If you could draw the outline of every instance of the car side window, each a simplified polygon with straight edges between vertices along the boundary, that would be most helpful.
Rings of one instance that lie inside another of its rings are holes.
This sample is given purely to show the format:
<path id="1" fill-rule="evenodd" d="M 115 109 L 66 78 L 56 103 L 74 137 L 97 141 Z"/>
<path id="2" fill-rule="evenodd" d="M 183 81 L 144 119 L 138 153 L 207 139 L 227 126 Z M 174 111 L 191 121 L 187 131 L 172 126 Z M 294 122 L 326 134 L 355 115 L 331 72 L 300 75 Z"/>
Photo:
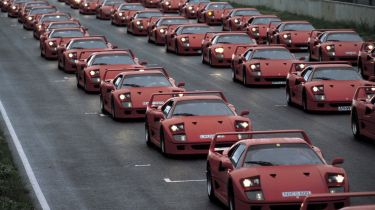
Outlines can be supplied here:
<path id="1" fill-rule="evenodd" d="M 113 83 L 117 89 L 118 87 L 119 89 L 121 82 L 122 76 L 118 76 L 114 81 Z"/>
<path id="2" fill-rule="evenodd" d="M 165 116 L 169 116 L 168 115 L 173 105 L 174 101 L 170 100 L 172 101 L 167 102 L 162 108 L 162 112 L 163 112 Z"/>
<path id="3" fill-rule="evenodd" d="M 237 166 L 238 163 L 245 149 L 245 145 L 243 144 L 239 144 L 239 145 L 231 154 L 230 159 L 233 165 L 236 166 Z"/>
<path id="4" fill-rule="evenodd" d="M 244 56 L 246 60 L 250 60 L 253 50 L 248 50 L 244 55 Z"/>
<path id="5" fill-rule="evenodd" d="M 312 68 L 310 67 L 306 68 L 305 70 L 301 75 L 304 79 L 306 82 L 308 80 L 312 72 Z"/>
<path id="6" fill-rule="evenodd" d="M 321 35 L 319 39 L 320 39 L 320 42 L 325 42 L 326 36 L 327 38 L 327 34 L 325 33 Z"/>

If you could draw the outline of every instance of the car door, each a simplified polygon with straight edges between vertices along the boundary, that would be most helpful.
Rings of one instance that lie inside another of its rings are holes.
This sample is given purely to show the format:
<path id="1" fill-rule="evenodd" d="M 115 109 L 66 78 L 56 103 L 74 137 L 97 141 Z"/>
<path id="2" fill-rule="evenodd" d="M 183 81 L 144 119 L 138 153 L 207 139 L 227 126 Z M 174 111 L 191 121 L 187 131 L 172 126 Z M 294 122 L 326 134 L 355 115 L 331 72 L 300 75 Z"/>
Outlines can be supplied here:
<path id="1" fill-rule="evenodd" d="M 113 95 L 112 93 L 116 90 L 121 88 L 121 81 L 123 77 L 124 76 L 120 75 L 118 76 L 112 81 L 114 88 L 115 89 L 109 89 L 111 88 L 106 89 L 106 91 L 105 95 L 103 99 L 104 99 L 104 102 L 108 109 L 112 111 L 111 108 L 112 110 L 111 102 Z"/>
<path id="2" fill-rule="evenodd" d="M 308 67 L 301 73 L 301 77 L 305 80 L 305 82 L 297 82 L 296 80 L 296 84 L 295 84 L 292 89 L 293 93 L 292 93 L 295 97 L 295 99 L 298 104 L 302 104 L 302 96 L 305 84 L 306 81 L 308 81 L 313 71 L 313 69 L 312 67 Z"/>
<path id="3" fill-rule="evenodd" d="M 159 109 L 152 110 L 151 116 L 153 116 L 151 120 L 152 120 L 152 123 L 150 123 L 151 134 L 150 134 L 153 139 L 159 143 L 160 141 L 160 133 L 161 129 L 162 121 L 167 118 L 167 117 L 170 113 L 174 104 L 174 102 L 175 101 L 171 100 L 167 102 Z M 158 112 L 162 112 L 164 119 L 157 119 L 159 118 L 154 115 Z"/>
<path id="4" fill-rule="evenodd" d="M 371 134 L 372 138 L 375 138 L 375 96 L 373 96 L 371 100 L 367 103 L 365 109 L 365 113 L 363 117 L 363 119 L 365 126 L 366 131 L 370 134 Z"/>

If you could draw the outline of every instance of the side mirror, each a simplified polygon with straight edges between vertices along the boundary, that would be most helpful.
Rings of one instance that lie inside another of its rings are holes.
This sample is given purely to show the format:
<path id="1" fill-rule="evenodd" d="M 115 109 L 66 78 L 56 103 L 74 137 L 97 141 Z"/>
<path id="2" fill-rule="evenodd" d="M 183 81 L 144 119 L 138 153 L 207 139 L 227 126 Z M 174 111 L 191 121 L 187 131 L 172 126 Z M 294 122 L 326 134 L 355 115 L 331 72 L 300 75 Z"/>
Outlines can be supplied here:
<path id="1" fill-rule="evenodd" d="M 305 82 L 304 78 L 300 77 L 299 76 L 296 80 L 296 85 L 300 84 Z"/>
<path id="2" fill-rule="evenodd" d="M 154 122 L 160 121 L 164 119 L 164 114 L 160 112 L 156 112 L 158 113 L 155 113 L 154 120 Z"/>
<path id="3" fill-rule="evenodd" d="M 243 59 L 241 57 L 238 61 L 238 64 L 242 64 L 243 63 Z"/>
<path id="4" fill-rule="evenodd" d="M 184 87 L 185 86 L 185 82 L 179 82 L 177 86 L 180 87 Z"/>
<path id="5" fill-rule="evenodd" d="M 117 45 L 113 45 L 112 47 L 113 49 L 117 49 L 119 47 Z"/>
<path id="6" fill-rule="evenodd" d="M 249 115 L 250 112 L 247 110 L 245 110 L 241 112 L 240 115 L 240 116 L 244 116 L 242 117 Z"/>
<path id="7" fill-rule="evenodd" d="M 319 43 L 318 39 L 317 41 L 316 39 L 314 42 L 314 45 L 318 45 Z"/>
<path id="8" fill-rule="evenodd" d="M 83 26 L 83 28 L 82 26 L 83 30 L 87 31 L 89 29 L 87 27 Z"/>
<path id="9" fill-rule="evenodd" d="M 337 157 L 338 158 L 334 158 L 332 161 L 331 165 L 336 166 L 334 165 L 339 165 L 344 163 L 344 159 L 343 158 Z"/>
<path id="10" fill-rule="evenodd" d="M 232 168 L 232 163 L 228 160 L 230 159 L 222 161 L 221 161 L 219 165 L 219 171 L 225 171 Z"/>
<path id="11" fill-rule="evenodd" d="M 205 43 L 207 44 L 206 45 L 207 47 L 212 45 L 212 43 L 213 42 L 209 41 Z"/>
<path id="12" fill-rule="evenodd" d="M 374 112 L 375 110 L 375 106 L 372 104 L 367 104 L 365 110 L 365 114 L 370 114 Z"/>
<path id="13" fill-rule="evenodd" d="M 147 61 L 143 60 L 139 60 L 139 64 L 142 65 L 147 65 L 149 63 Z"/>

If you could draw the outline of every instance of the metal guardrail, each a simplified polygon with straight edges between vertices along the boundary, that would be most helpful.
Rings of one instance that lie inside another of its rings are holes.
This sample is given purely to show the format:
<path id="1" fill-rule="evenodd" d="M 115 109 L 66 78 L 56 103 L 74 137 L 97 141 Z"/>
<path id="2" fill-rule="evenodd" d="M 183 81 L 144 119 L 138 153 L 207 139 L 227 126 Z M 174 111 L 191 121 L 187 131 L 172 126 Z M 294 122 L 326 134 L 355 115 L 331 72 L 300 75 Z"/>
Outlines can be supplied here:
<path id="1" fill-rule="evenodd" d="M 375 0 L 332 0 L 335 1 L 344 2 L 356 4 L 360 4 L 364 5 L 375 6 Z"/>

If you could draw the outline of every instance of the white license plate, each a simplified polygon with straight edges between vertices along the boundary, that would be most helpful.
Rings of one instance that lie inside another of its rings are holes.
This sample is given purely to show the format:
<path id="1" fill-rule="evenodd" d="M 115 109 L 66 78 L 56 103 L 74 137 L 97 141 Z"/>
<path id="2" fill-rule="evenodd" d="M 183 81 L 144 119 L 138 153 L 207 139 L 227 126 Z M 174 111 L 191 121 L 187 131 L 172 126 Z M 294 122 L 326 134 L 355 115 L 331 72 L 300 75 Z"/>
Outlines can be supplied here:
<path id="1" fill-rule="evenodd" d="M 286 81 L 273 81 L 272 84 L 277 85 L 285 85 L 286 83 Z"/>
<path id="2" fill-rule="evenodd" d="M 351 106 L 339 106 L 338 109 L 338 111 L 351 111 Z"/>
<path id="3" fill-rule="evenodd" d="M 309 48 L 307 47 L 300 47 L 301 50 L 307 50 Z"/>
<path id="4" fill-rule="evenodd" d="M 357 53 L 355 52 L 345 52 L 346 55 L 357 55 Z"/>
<path id="5" fill-rule="evenodd" d="M 165 103 L 162 101 L 153 101 L 152 104 L 155 105 L 162 105 Z M 143 105 L 148 105 L 149 102 L 143 102 Z"/>
<path id="6" fill-rule="evenodd" d="M 301 197 L 301 196 L 305 197 L 311 195 L 311 191 L 295 191 L 293 192 L 282 192 L 282 196 L 285 197 Z"/>

